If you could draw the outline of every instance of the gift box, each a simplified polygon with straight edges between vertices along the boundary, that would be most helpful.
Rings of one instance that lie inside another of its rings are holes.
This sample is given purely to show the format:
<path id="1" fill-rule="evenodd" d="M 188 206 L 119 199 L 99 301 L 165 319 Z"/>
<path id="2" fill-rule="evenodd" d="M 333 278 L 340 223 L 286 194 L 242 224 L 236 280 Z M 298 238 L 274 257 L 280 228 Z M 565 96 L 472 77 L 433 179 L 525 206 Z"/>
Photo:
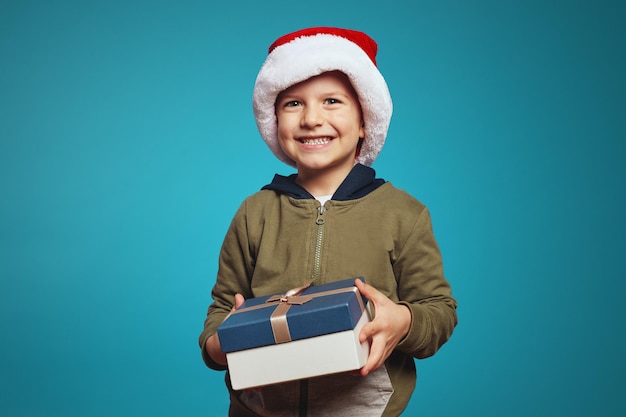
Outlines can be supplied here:
<path id="1" fill-rule="evenodd" d="M 291 290 L 286 293 L 248 299 L 219 326 L 218 335 L 222 349 L 226 353 L 232 387 L 236 390 L 358 369 L 364 365 L 369 353 L 368 342 L 359 343 L 359 331 L 370 319 L 366 299 L 360 294 L 352 278 L 327 284 L 307 286 Z"/>

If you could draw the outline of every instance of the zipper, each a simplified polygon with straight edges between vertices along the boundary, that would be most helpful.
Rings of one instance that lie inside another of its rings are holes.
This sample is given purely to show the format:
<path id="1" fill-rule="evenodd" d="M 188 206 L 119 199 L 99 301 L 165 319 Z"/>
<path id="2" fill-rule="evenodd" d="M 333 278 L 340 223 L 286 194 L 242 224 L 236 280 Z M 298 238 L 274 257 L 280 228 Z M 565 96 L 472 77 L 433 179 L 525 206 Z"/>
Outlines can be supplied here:
<path id="1" fill-rule="evenodd" d="M 312 277 L 313 282 L 319 278 L 321 266 L 321 253 L 324 230 L 325 219 L 324 216 L 326 210 L 324 206 L 320 205 L 317 209 L 316 226 L 317 224 L 314 258 Z"/>
<path id="2" fill-rule="evenodd" d="M 313 268 L 312 281 L 316 280 L 319 278 L 321 266 L 321 252 L 324 233 L 324 228 L 325 220 L 324 215 L 326 211 L 325 206 L 321 205 L 317 208 L 317 214 L 315 222 L 317 226 Z M 308 413 L 308 379 L 300 380 L 299 412 L 299 417 L 306 417 Z"/>

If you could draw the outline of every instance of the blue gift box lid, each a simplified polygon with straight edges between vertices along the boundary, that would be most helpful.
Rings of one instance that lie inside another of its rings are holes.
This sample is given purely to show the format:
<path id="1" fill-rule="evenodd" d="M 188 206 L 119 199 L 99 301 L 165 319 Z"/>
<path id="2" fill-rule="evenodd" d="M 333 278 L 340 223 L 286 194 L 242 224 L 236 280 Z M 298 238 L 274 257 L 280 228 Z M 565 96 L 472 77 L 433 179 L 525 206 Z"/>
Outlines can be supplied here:
<path id="1" fill-rule="evenodd" d="M 286 297 L 283 293 L 248 299 L 217 328 L 218 335 L 222 349 L 226 353 L 312 337 L 354 329 L 368 300 L 360 294 L 354 285 L 354 278 L 324 284 L 309 286 L 293 298 Z M 287 340 L 280 336 L 276 322 L 287 329 Z"/>

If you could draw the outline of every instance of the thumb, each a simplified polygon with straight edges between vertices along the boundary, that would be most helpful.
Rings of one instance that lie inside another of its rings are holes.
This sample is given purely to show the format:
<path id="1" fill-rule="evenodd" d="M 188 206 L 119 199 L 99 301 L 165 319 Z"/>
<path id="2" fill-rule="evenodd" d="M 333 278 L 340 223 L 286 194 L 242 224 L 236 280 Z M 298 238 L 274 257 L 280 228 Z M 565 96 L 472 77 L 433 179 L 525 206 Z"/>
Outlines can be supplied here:
<path id="1" fill-rule="evenodd" d="M 239 293 L 237 293 L 236 295 L 235 293 L 234 305 L 224 319 L 224 321 L 230 317 L 235 311 L 237 309 L 243 304 L 245 300 L 243 296 Z"/>
<path id="2" fill-rule="evenodd" d="M 370 285 L 365 283 L 359 279 L 355 279 L 355 285 L 361 294 L 362 295 L 375 304 L 378 300 L 380 293 L 376 288 Z"/>
<path id="3" fill-rule="evenodd" d="M 237 293 L 235 296 L 235 303 L 234 308 L 236 309 L 240 307 L 244 302 L 245 300 L 242 294 Z"/>

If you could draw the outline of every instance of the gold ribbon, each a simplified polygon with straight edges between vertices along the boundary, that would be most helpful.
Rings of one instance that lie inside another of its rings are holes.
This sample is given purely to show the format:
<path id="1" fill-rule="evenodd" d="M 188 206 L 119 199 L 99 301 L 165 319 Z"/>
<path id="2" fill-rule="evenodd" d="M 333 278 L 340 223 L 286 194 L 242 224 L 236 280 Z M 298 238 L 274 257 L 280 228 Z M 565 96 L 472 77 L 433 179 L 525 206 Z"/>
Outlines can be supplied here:
<path id="1" fill-rule="evenodd" d="M 346 288 L 324 291 L 317 293 L 309 294 L 302 296 L 301 293 L 311 285 L 311 280 L 301 287 L 295 288 L 288 291 L 284 294 L 275 295 L 268 298 L 265 303 L 240 309 L 235 310 L 233 314 L 254 310 L 267 307 L 276 306 L 276 308 L 270 317 L 270 322 L 275 342 L 279 344 L 292 341 L 286 315 L 292 305 L 301 305 L 315 298 L 325 296 L 349 292 L 353 292 L 357 293 L 357 300 L 361 311 L 365 309 L 362 299 L 358 294 L 358 289 L 354 286 Z"/>
<path id="2" fill-rule="evenodd" d="M 276 295 L 269 298 L 264 303 L 271 303 L 280 302 L 270 317 L 270 322 L 275 341 L 277 344 L 291 341 L 291 337 L 286 317 L 288 311 L 293 304 L 301 305 L 311 300 L 314 297 L 308 296 L 299 296 L 303 291 L 310 286 L 311 282 L 310 280 L 304 285 L 298 288 L 291 289 L 283 295 Z"/>

